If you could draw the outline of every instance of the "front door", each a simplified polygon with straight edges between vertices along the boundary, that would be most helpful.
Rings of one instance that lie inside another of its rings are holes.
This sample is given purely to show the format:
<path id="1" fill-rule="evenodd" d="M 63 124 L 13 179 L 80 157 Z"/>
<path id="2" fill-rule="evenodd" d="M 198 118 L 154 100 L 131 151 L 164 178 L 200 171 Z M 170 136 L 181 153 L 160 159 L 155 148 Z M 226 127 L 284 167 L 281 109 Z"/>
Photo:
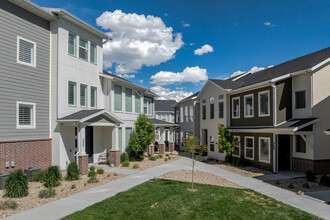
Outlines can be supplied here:
<path id="1" fill-rule="evenodd" d="M 203 132 L 203 144 L 206 145 L 208 144 L 208 134 L 207 129 L 204 129 Z"/>
<path id="2" fill-rule="evenodd" d="M 93 163 L 93 127 L 89 126 L 88 125 L 85 129 L 85 133 L 86 149 L 86 154 L 88 154 L 88 163 Z"/>
<path id="3" fill-rule="evenodd" d="M 291 165 L 290 167 L 291 161 L 291 157 L 290 159 L 291 151 L 291 142 L 290 135 L 278 135 L 278 171 L 290 171 L 291 169 Z"/>

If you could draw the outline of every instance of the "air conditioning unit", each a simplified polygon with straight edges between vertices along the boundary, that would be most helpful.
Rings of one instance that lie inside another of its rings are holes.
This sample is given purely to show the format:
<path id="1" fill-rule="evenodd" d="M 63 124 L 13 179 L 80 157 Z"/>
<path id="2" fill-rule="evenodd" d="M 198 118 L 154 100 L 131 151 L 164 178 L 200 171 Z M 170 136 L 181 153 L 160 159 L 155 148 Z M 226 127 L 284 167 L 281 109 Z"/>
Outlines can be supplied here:
<path id="1" fill-rule="evenodd" d="M 40 168 L 33 167 L 29 167 L 29 168 L 24 169 L 24 172 L 27 176 L 28 181 L 31 182 L 32 182 L 34 178 L 33 177 L 37 172 L 38 170 L 39 172 Z"/>

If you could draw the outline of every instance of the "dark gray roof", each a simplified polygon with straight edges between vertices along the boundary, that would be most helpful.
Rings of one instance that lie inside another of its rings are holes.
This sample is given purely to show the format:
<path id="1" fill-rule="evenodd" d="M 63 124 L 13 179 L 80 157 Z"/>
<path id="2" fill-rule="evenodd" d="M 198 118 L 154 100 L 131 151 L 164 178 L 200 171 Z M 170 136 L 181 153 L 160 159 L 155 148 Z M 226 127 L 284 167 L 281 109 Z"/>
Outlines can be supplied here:
<path id="1" fill-rule="evenodd" d="M 169 111 L 174 112 L 174 104 L 177 102 L 174 100 L 155 100 L 155 111 Z"/>
<path id="2" fill-rule="evenodd" d="M 114 77 L 115 78 L 120 79 L 131 83 L 133 82 L 131 82 L 126 79 L 111 73 L 107 71 L 103 70 L 103 74 Z"/>
<path id="3" fill-rule="evenodd" d="M 288 74 L 312 68 L 313 67 L 327 59 L 330 58 L 330 47 L 317 51 L 313 53 L 297 58 L 283 63 L 260 71 L 253 74 L 249 74 L 235 81 L 232 81 L 233 78 L 236 78 L 240 76 L 233 77 L 225 80 L 209 79 L 213 82 L 225 89 L 235 89 L 266 81 Z"/>
<path id="4" fill-rule="evenodd" d="M 188 100 L 199 95 L 200 91 L 199 91 L 195 93 L 194 94 L 183 99 L 178 102 L 179 103 L 183 102 L 184 101 Z"/>
<path id="5" fill-rule="evenodd" d="M 317 119 L 318 118 L 302 118 L 300 119 L 292 119 L 284 123 L 277 126 L 276 128 L 293 128 L 300 127 Z"/>
<path id="6" fill-rule="evenodd" d="M 58 120 L 80 120 L 87 117 L 104 110 L 105 109 L 94 109 L 92 110 L 82 110 L 67 116 L 60 119 Z"/>
<path id="7" fill-rule="evenodd" d="M 172 126 L 170 125 L 175 126 L 176 126 L 176 124 L 164 121 L 158 119 L 152 118 L 153 119 L 149 119 L 156 125 L 159 125 L 157 124 Z"/>

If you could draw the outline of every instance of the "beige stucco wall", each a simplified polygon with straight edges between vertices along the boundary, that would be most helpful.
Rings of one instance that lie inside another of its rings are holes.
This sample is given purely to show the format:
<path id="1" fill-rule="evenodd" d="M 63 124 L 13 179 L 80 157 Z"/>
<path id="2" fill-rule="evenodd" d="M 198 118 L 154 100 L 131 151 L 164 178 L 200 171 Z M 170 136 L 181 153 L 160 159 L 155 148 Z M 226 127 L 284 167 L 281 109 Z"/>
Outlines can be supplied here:
<path id="1" fill-rule="evenodd" d="M 311 104 L 311 76 L 308 74 L 302 74 L 304 75 L 300 75 L 292 77 L 292 108 L 293 118 L 306 118 L 311 116 L 311 108 L 310 110 Z M 302 91 L 305 90 L 306 98 L 306 107 L 301 109 L 296 109 L 295 106 L 295 92 L 300 91 Z"/>

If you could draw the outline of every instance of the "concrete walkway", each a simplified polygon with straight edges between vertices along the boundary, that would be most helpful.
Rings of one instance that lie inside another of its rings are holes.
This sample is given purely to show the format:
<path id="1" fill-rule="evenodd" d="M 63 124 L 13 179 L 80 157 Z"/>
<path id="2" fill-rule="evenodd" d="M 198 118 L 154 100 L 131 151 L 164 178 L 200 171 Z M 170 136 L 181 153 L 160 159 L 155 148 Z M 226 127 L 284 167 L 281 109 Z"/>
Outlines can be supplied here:
<path id="1" fill-rule="evenodd" d="M 132 174 L 128 176 L 91 189 L 73 195 L 23 212 L 5 219 L 29 219 L 33 220 L 54 219 L 58 219 L 85 208 L 112 196 L 152 179 L 160 176 L 172 170 L 187 169 L 191 169 L 191 159 L 183 157 L 178 160 L 169 163 Z M 307 197 L 301 196 L 289 191 L 267 184 L 260 180 L 242 176 L 201 162 L 196 162 L 196 169 L 198 170 L 208 172 L 224 178 L 244 187 L 249 188 L 287 204 L 320 217 L 326 219 L 330 219 L 330 206 L 323 203 L 318 200 L 314 200 Z"/>

